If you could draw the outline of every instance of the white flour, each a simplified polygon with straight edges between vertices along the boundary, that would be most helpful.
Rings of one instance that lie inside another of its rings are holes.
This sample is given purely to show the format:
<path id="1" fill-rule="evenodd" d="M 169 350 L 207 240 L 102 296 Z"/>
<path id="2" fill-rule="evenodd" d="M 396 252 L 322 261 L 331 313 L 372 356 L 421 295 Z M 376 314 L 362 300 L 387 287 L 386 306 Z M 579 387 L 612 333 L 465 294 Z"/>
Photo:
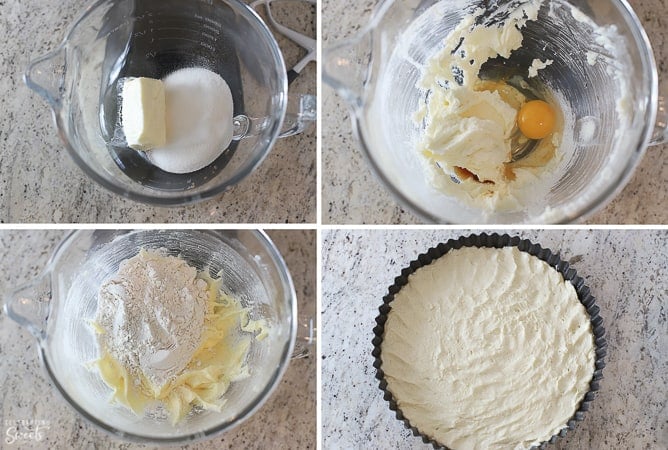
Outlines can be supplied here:
<path id="1" fill-rule="evenodd" d="M 135 377 L 141 372 L 158 389 L 175 377 L 186 367 L 200 343 L 207 305 L 208 285 L 204 280 L 196 278 L 197 270 L 179 258 L 165 255 L 164 251 L 141 250 L 139 254 L 122 262 L 116 275 L 104 283 L 100 289 L 98 311 L 96 321 L 106 332 L 100 336 L 102 346 Z"/>
<path id="2" fill-rule="evenodd" d="M 175 71 L 163 79 L 165 92 L 167 142 L 164 146 L 155 148 L 147 153 L 148 159 L 155 165 L 169 173 L 190 173 L 208 166 L 229 146 L 233 136 L 233 101 L 230 89 L 225 80 L 215 73 L 203 68 L 188 68 Z"/>

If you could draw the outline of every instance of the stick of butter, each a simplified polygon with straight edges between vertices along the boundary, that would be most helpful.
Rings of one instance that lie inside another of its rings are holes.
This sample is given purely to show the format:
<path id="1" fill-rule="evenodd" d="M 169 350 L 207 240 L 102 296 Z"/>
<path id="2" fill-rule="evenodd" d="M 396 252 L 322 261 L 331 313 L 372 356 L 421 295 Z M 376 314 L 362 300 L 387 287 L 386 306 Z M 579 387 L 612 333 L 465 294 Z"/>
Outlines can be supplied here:
<path id="1" fill-rule="evenodd" d="M 122 94 L 122 126 L 128 146 L 136 150 L 144 151 L 165 145 L 166 141 L 165 106 L 165 92 L 162 80 L 143 77 L 126 79 L 123 85 Z"/>

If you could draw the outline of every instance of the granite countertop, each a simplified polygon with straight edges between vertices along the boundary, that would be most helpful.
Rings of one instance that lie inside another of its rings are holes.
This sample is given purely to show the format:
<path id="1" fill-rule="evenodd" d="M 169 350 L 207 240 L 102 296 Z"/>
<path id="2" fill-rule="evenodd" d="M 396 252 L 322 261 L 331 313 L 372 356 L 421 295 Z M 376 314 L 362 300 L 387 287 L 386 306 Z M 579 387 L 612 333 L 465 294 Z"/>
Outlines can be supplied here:
<path id="1" fill-rule="evenodd" d="M 668 230 L 526 230 L 508 232 L 557 251 L 585 278 L 600 308 L 609 349 L 600 389 L 583 422 L 551 448 L 605 450 L 613 448 L 653 449 L 668 448 L 668 411 L 665 404 L 668 390 L 668 338 L 666 316 L 666 297 L 668 293 Z M 387 289 L 394 279 L 418 254 L 447 239 L 470 234 L 469 230 L 417 230 L 389 231 L 329 230 L 323 232 L 322 267 L 322 437 L 325 449 L 344 448 L 431 448 L 415 437 L 394 416 L 378 387 L 371 353 L 374 321 Z"/>
<path id="2" fill-rule="evenodd" d="M 148 446 L 130 444 L 115 439 L 94 427 L 80 417 L 55 390 L 39 360 L 34 337 L 6 316 L 0 308 L 0 449 L 80 448 L 129 449 L 153 448 Z M 212 439 L 181 448 L 204 449 L 237 448 L 260 449 L 272 448 L 283 449 L 314 449 L 316 442 L 316 357 L 292 360 L 279 385 L 266 403 L 248 420 L 236 428 Z M 4 297 L 12 289 L 38 275 L 65 231 L 0 231 L 0 251 L 4 256 L 0 262 L 0 291 Z M 316 272 L 315 267 L 316 247 L 316 234 L 313 230 L 268 231 L 284 257 L 293 277 L 301 311 L 315 312 Z M 16 426 L 16 421 L 47 421 L 41 441 L 27 439 L 19 443 L 7 444 L 7 429 Z"/>
<path id="3" fill-rule="evenodd" d="M 206 222 L 229 223 L 316 223 L 316 129 L 313 125 L 303 134 L 279 140 L 269 155 L 256 171 L 226 193 L 192 206 L 169 208 L 155 207 L 124 199 L 109 192 L 87 177 L 71 159 L 59 138 L 46 102 L 23 84 L 22 75 L 30 61 L 56 48 L 64 37 L 69 26 L 88 2 L 83 0 L 41 0 L 37 2 L 1 2 L 0 8 L 0 145 L 0 223 L 131 223 Z M 280 23 L 315 37 L 316 21 L 312 6 L 304 3 L 294 3 L 276 9 L 275 17 Z M 311 62 L 291 86 L 290 93 L 316 94 L 316 66 Z M 288 68 L 306 54 L 300 47 L 275 32 Z"/>
<path id="4" fill-rule="evenodd" d="M 398 204 L 371 171 L 363 157 L 352 132 L 349 110 L 345 101 L 328 86 L 323 83 L 322 100 L 322 222 L 338 224 L 407 224 L 422 223 L 422 220 Z M 649 148 L 629 183 L 619 195 L 605 208 L 590 218 L 587 223 L 651 223 L 668 223 L 668 211 L 665 207 L 666 201 L 666 182 L 668 178 L 668 167 L 665 156 L 668 151 L 668 144 Z M 336 17 L 336 20 L 323 20 L 322 30 L 323 48 L 327 48 L 341 39 L 352 36 L 367 23 L 378 0 L 368 0 L 353 2 L 338 0 L 325 0 L 322 10 L 323 18 Z M 660 78 L 668 89 L 668 24 L 666 20 L 668 9 L 664 0 L 630 0 L 652 43 Z"/>

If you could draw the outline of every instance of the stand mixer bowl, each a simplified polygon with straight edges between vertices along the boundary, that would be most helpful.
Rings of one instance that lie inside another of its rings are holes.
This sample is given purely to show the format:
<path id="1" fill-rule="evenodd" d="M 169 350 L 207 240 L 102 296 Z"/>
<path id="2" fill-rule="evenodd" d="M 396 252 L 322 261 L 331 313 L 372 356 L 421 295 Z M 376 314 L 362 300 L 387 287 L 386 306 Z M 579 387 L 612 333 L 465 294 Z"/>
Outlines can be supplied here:
<path id="1" fill-rule="evenodd" d="M 266 157 L 278 137 L 288 136 L 302 131 L 308 122 L 315 120 L 315 97 L 307 95 L 288 97 L 286 68 L 278 45 L 272 34 L 254 10 L 237 0 L 99 0 L 84 11 L 71 27 L 63 43 L 54 51 L 32 62 L 25 75 L 26 84 L 46 99 L 52 109 L 57 129 L 71 156 L 89 177 L 113 192 L 134 200 L 165 206 L 181 205 L 199 201 L 221 193 L 253 172 Z M 195 172 L 182 174 L 164 172 L 150 163 L 144 155 L 114 141 L 114 128 L 118 122 L 119 80 L 125 77 L 142 77 L 161 78 L 177 70 L 191 67 L 202 67 L 220 75 L 232 89 L 235 139 L 212 164 Z"/>
<path id="2" fill-rule="evenodd" d="M 38 340 L 40 357 L 53 384 L 75 410 L 93 424 L 117 437 L 138 442 L 177 444 L 205 438 L 232 428 L 245 420 L 263 404 L 277 385 L 288 365 L 295 342 L 297 323 L 296 294 L 284 261 L 273 244 L 263 232 L 249 230 L 231 231 L 161 230 L 79 230 L 68 235 L 55 251 L 42 275 L 9 295 L 5 307 L 9 317 L 28 329 Z M 140 418 L 122 405 L 110 402 L 111 389 L 105 384 L 96 369 L 91 369 L 90 363 L 100 357 L 97 339 L 89 322 L 96 317 L 99 288 L 103 282 L 118 271 L 120 262 L 137 254 L 140 248 L 153 249 L 165 248 L 168 254 L 178 256 L 200 271 L 207 270 L 214 277 L 221 269 L 223 278 L 222 289 L 248 309 L 251 319 L 267 319 L 270 332 L 264 340 L 252 342 L 246 360 L 250 373 L 248 378 L 232 382 L 224 396 L 226 403 L 221 412 L 194 409 L 179 423 L 172 425 L 167 413 L 157 408 Z"/>
<path id="3" fill-rule="evenodd" d="M 410 1 L 386 0 L 379 5 L 368 25 L 357 36 L 326 49 L 322 77 L 350 104 L 353 129 L 363 153 L 376 175 L 397 200 L 426 221 L 440 223 L 563 223 L 581 221 L 610 201 L 629 179 L 648 146 L 667 140 L 665 103 L 658 95 L 657 72 L 650 45 L 638 19 L 625 1 L 549 0 L 542 2 L 537 21 L 529 21 L 522 30 L 523 44 L 507 61 L 496 57 L 482 66 L 481 75 L 505 78 L 521 72 L 525 79 L 533 58 L 554 62 L 539 72 L 537 80 L 567 102 L 561 108 L 569 112 L 560 149 L 563 159 L 544 195 L 536 194 L 536 201 L 520 210 L 484 210 L 470 206 L 432 187 L 424 172 L 416 147 L 424 131 L 424 125 L 416 122 L 413 116 L 429 93 L 417 86 L 427 62 L 442 48 L 445 39 L 464 17 L 479 8 L 486 8 L 481 21 L 489 19 L 503 8 L 515 7 L 522 2 L 465 0 L 443 1 Z M 571 10 L 572 5 L 613 38 L 616 50 L 612 51 L 599 42 L 589 23 Z M 600 57 L 594 65 L 588 63 L 588 52 L 596 52 Z"/>

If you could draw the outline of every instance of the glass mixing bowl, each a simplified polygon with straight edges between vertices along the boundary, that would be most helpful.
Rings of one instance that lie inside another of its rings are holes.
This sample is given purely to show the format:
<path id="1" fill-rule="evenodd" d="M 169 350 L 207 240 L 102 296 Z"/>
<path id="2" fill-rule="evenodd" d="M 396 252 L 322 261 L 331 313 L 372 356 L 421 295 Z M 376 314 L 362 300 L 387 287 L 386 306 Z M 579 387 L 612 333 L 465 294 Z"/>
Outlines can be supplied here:
<path id="1" fill-rule="evenodd" d="M 297 325 L 297 307 L 295 291 L 285 263 L 274 245 L 263 232 L 250 230 L 231 231 L 157 230 L 81 230 L 70 233 L 56 249 L 41 276 L 10 294 L 5 305 L 8 316 L 31 331 L 38 339 L 40 357 L 55 387 L 78 413 L 102 429 L 124 439 L 142 442 L 174 444 L 199 439 L 230 429 L 246 419 L 263 404 L 277 385 L 288 365 L 295 344 Z M 121 261 L 137 254 L 140 248 L 164 248 L 172 255 L 177 255 L 199 270 L 209 270 L 212 277 L 222 270 L 223 290 L 248 308 L 251 319 L 266 318 L 270 328 L 269 336 L 261 341 L 252 341 L 246 361 L 251 374 L 248 378 L 233 382 L 224 396 L 226 403 L 221 412 L 207 411 L 192 411 L 179 423 L 172 425 L 167 415 L 149 414 L 140 418 L 120 404 L 110 402 L 111 389 L 103 382 L 97 370 L 88 368 L 88 363 L 100 357 L 97 341 L 89 321 L 95 318 L 97 308 L 97 294 L 103 281 L 117 272 Z M 302 356 L 305 348 L 299 348 L 293 356 Z"/>
<path id="2" fill-rule="evenodd" d="M 424 130 L 412 118 L 427 94 L 416 86 L 429 59 L 443 47 L 443 42 L 464 16 L 479 8 L 488 8 L 480 20 L 485 20 L 504 7 L 521 3 L 501 0 L 491 2 L 479 0 L 384 0 L 378 7 L 369 23 L 357 36 L 326 49 L 324 55 L 323 78 L 350 104 L 354 131 L 364 155 L 376 174 L 397 200 L 427 221 L 443 223 L 518 223 L 522 222 L 559 223 L 579 221 L 605 205 L 628 181 L 648 145 L 668 140 L 666 103 L 658 94 L 657 71 L 648 39 L 639 21 L 628 4 L 621 0 L 546 0 L 542 4 L 537 21 L 529 21 L 523 31 L 523 45 L 506 61 L 493 60 L 482 66 L 482 72 L 504 79 L 522 71 L 525 77 L 534 57 L 554 62 L 539 72 L 537 80 L 564 98 L 573 118 L 565 124 L 561 151 L 564 156 L 553 181 L 531 207 L 516 211 L 485 211 L 468 206 L 432 187 L 425 174 L 415 146 Z M 587 21 L 572 13 L 570 5 L 575 6 L 599 27 L 605 27 L 613 39 L 614 51 L 603 47 Z M 599 53 L 599 60 L 593 65 L 589 64 L 588 51 Z M 616 101 L 621 97 L 628 114 L 620 115 Z"/>
<path id="3" fill-rule="evenodd" d="M 221 193 L 251 173 L 266 157 L 277 138 L 301 132 L 308 122 L 315 120 L 315 97 L 308 95 L 292 96 L 289 101 L 286 69 L 278 44 L 260 17 L 244 3 L 233 0 L 101 0 L 88 7 L 71 27 L 62 44 L 54 51 L 32 62 L 25 75 L 26 84 L 46 99 L 51 107 L 59 134 L 75 162 L 93 179 L 109 190 L 131 199 L 159 205 L 179 205 L 198 201 Z M 119 80 L 125 77 L 161 78 L 176 70 L 189 67 L 203 67 L 219 74 L 230 86 L 234 103 L 234 141 L 211 165 L 198 171 L 186 174 L 167 173 L 150 164 L 141 153 L 118 144 L 118 139 L 114 139 L 118 116 Z"/>

